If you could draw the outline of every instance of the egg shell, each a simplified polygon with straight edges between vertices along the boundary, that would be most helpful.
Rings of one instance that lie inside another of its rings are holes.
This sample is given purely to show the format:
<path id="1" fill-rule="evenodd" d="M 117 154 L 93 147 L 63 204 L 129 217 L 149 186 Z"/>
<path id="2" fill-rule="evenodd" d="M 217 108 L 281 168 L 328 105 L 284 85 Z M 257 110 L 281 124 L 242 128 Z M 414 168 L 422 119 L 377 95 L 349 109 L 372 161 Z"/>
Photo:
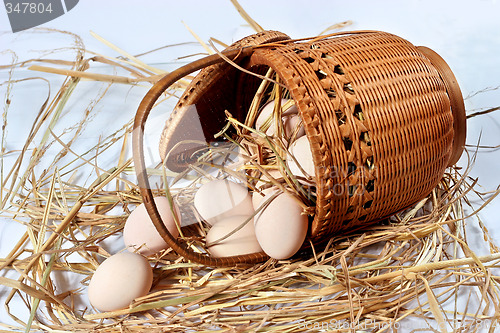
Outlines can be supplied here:
<path id="1" fill-rule="evenodd" d="M 142 255 L 129 252 L 122 252 L 106 259 L 96 270 L 91 279 L 88 289 L 88 297 L 91 304 L 100 311 L 112 311 L 127 308 L 134 299 L 144 296 L 148 293 L 152 285 L 153 277 L 153 273 L 150 264 Z"/>
<path id="2" fill-rule="evenodd" d="M 149 256 L 169 247 L 157 231 L 146 209 L 145 205 L 142 203 L 134 209 L 127 219 L 123 231 L 123 238 L 128 250 L 132 252 L 136 251 L 144 255 Z M 176 225 L 172 212 L 168 198 L 164 197 L 155 197 L 154 200 L 163 222 L 174 238 L 178 237 L 179 231 Z M 178 207 L 174 205 L 178 219 L 180 223 L 180 215 Z"/>
<path id="3" fill-rule="evenodd" d="M 285 137 L 288 138 L 293 134 L 293 132 L 298 125 L 300 121 L 300 117 L 298 115 L 298 108 L 294 105 L 282 113 L 282 118 Z M 255 124 L 255 128 L 259 130 L 265 124 L 267 120 L 273 113 L 275 102 L 271 101 L 263 106 L 256 120 Z M 269 127 L 264 133 L 269 136 L 274 136 L 276 133 L 276 127 L 275 123 L 273 119 Z M 305 131 L 302 125 L 300 129 L 299 129 L 296 137 L 304 136 Z M 282 106 L 290 100 L 282 98 L 281 103 Z"/>
<path id="4" fill-rule="evenodd" d="M 263 201 L 265 197 L 271 195 L 271 194 L 279 192 L 280 190 L 278 187 L 274 186 L 264 189 L 259 192 L 253 192 L 252 195 L 252 203 L 255 210 L 259 208 Z"/>
<path id="5" fill-rule="evenodd" d="M 262 250 L 256 238 L 253 219 L 252 219 L 246 223 L 246 225 L 236 232 L 220 242 L 207 248 L 212 256 L 217 257 L 224 257 L 262 252 Z M 232 216 L 225 219 L 218 221 L 217 224 L 213 225 L 207 234 L 206 238 L 207 246 L 211 243 L 223 237 L 234 230 L 248 219 L 250 216 Z"/>
<path id="6" fill-rule="evenodd" d="M 273 200 L 260 212 L 255 216 L 255 233 L 258 241 L 261 247 L 266 254 L 275 259 L 287 259 L 294 255 L 301 247 L 306 237 L 308 226 L 308 219 L 306 215 L 302 215 L 303 210 L 295 197 L 286 193 L 279 195 Z M 270 197 L 266 196 L 263 200 L 267 200 Z"/>
<path id="7" fill-rule="evenodd" d="M 247 188 L 234 182 L 227 180 L 213 180 L 201 186 L 196 193 L 194 199 L 194 206 L 202 218 L 213 226 L 218 221 L 234 215 L 242 215 L 251 216 L 254 211 L 251 196 Z"/>
<path id="8" fill-rule="evenodd" d="M 299 115 L 297 114 L 293 114 L 288 116 L 283 117 L 284 127 L 285 134 L 286 138 L 290 138 L 293 134 L 297 127 L 300 126 L 295 137 L 297 139 L 305 135 L 305 130 L 303 125 L 301 125 L 301 119 Z"/>
<path id="9" fill-rule="evenodd" d="M 264 196 L 280 191 L 275 185 L 269 187 L 270 184 L 268 183 L 269 179 L 264 175 L 262 175 L 260 180 L 255 184 L 255 188 L 261 191 L 256 191 L 252 192 L 252 203 L 255 211 L 258 209 L 261 203 Z M 278 170 L 269 170 L 268 172 L 270 176 L 279 181 L 279 180 L 283 178 L 281 172 Z M 265 188 L 261 188 L 264 186 L 269 186 Z"/>
<path id="10" fill-rule="evenodd" d="M 307 178 L 315 176 L 315 167 L 311 150 L 308 138 L 306 136 L 302 136 L 295 141 L 290 145 L 289 152 L 295 159 L 290 157 L 286 160 L 291 173 L 296 176 L 301 177 Z M 300 165 L 304 172 L 297 166 Z M 297 164 L 295 160 L 299 163 Z"/>

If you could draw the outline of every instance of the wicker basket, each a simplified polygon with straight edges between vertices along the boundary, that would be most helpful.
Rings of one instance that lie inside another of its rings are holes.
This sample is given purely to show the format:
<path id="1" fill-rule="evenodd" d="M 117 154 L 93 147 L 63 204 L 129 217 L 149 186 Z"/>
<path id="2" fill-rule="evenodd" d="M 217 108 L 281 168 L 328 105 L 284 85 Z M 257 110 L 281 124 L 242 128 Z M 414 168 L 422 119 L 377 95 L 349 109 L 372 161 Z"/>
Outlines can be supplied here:
<path id="1" fill-rule="evenodd" d="M 463 99 L 458 85 L 450 69 L 439 55 L 426 47 L 416 47 L 404 39 L 388 33 L 372 31 L 342 33 L 324 38 L 293 40 L 279 32 L 267 31 L 243 39 L 224 51 L 225 59 L 215 55 L 196 61 L 168 75 L 158 82 L 145 97 L 138 110 L 135 124 L 134 155 L 139 182 L 145 204 L 158 230 L 173 249 L 188 259 L 215 266 L 257 262 L 266 258 L 263 253 L 225 258 L 213 258 L 195 253 L 171 237 L 162 224 L 153 202 L 144 166 L 142 142 L 144 124 L 155 101 L 172 84 L 182 77 L 197 70 L 202 69 L 181 98 L 162 135 L 160 152 L 168 167 L 175 170 L 182 170 L 190 160 L 192 151 L 197 146 L 178 146 L 178 142 L 199 137 L 209 139 L 222 128 L 225 122 L 224 109 L 243 122 L 251 101 L 261 80 L 242 71 L 226 61 L 230 59 L 239 66 L 258 74 L 264 74 L 270 66 L 275 71 L 289 91 L 299 110 L 311 148 L 315 165 L 316 209 L 309 236 L 313 242 L 321 241 L 340 231 L 355 228 L 391 215 L 414 204 L 430 193 L 440 180 L 446 167 L 455 164 L 461 155 L 465 142 L 466 126 Z M 189 125 L 194 122 L 201 123 L 203 133 Z"/>

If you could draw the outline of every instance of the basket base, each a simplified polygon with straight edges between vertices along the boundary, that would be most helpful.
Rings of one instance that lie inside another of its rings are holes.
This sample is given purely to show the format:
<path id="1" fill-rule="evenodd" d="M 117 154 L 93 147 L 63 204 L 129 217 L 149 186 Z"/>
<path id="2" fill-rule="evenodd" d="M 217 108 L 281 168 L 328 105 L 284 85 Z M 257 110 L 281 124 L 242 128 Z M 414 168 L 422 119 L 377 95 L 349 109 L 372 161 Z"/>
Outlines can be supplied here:
<path id="1" fill-rule="evenodd" d="M 431 63 L 435 66 L 444 82 L 445 82 L 447 92 L 450 100 L 450 104 L 453 116 L 453 122 L 454 136 L 452 148 L 452 154 L 448 166 L 452 166 L 457 163 L 460 158 L 464 148 L 466 139 L 466 120 L 465 107 L 462 94 L 456 78 L 448 65 L 441 56 L 431 49 L 423 46 L 418 46 L 417 49 L 428 58 Z"/>

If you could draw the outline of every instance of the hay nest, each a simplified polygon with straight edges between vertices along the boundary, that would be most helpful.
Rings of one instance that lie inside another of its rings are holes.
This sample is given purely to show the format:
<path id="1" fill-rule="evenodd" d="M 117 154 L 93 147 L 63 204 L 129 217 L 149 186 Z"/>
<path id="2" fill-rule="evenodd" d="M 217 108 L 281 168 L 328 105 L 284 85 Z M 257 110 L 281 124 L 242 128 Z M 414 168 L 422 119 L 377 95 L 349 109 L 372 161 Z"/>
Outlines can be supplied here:
<path id="1" fill-rule="evenodd" d="M 94 108 L 104 97 L 111 86 L 117 83 L 136 85 L 156 82 L 163 72 L 114 47 L 124 57 L 116 58 L 94 55 L 90 59 L 78 36 L 74 36 L 76 56 L 74 62 L 52 61 L 49 67 L 42 59 L 33 60 L 30 69 L 65 75 L 65 79 L 55 95 L 49 96 L 39 111 L 25 144 L 17 150 L 7 150 L 2 139 L 2 153 L 16 157 L 12 169 L 2 173 L 2 215 L 10 217 L 25 227 L 25 232 L 5 258 L 0 259 L 0 271 L 17 271 L 18 279 L 0 277 L 1 288 L 9 294 L 5 305 L 8 313 L 23 329 L 69 332 L 161 331 L 176 332 L 221 330 L 230 332 L 249 331 L 291 332 L 312 330 L 367 331 L 373 332 L 399 328 L 404 332 L 422 328 L 431 330 L 474 331 L 481 325 L 492 330 L 498 325 L 499 279 L 494 273 L 500 259 L 499 251 L 479 219 L 474 220 L 475 212 L 467 214 L 468 198 L 475 193 L 476 182 L 467 177 L 469 169 L 449 168 L 439 184 L 429 196 L 411 208 L 369 228 L 335 236 L 326 244 L 311 247 L 288 260 L 279 261 L 271 259 L 263 263 L 241 268 L 210 268 L 186 261 L 169 250 L 148 258 L 154 269 L 154 287 L 147 296 L 136 300 L 127 309 L 101 313 L 85 305 L 86 286 L 100 262 L 110 255 L 109 244 L 119 237 L 128 214 L 141 200 L 138 189 L 131 177 L 134 171 L 128 148 L 133 118 L 98 140 L 82 153 L 72 149 L 83 140 L 82 134 L 96 112 Z M 66 128 L 56 128 L 63 112 L 66 118 L 73 113 L 66 105 L 70 96 L 80 89 L 82 79 L 105 82 L 92 91 L 95 95 L 85 114 L 74 115 L 77 122 Z M 166 172 L 159 163 L 148 171 L 159 178 L 155 195 L 167 195 L 167 189 L 180 204 L 192 199 L 193 186 L 176 186 L 181 176 Z M 478 256 L 468 247 L 466 221 L 479 224 L 491 254 Z M 206 228 L 198 223 L 184 229 L 184 234 L 202 247 Z M 18 318 L 8 307 L 14 297 L 21 297 L 30 313 L 30 318 Z M 92 62 L 112 71 L 126 71 L 127 75 L 97 74 L 89 69 Z M 61 291 L 58 286 L 62 273 L 73 276 L 73 288 Z M 165 100 L 174 98 L 188 85 L 189 77 L 165 94 Z M 98 165 L 100 159 L 116 161 L 111 167 Z M 11 73 L 26 64 L 14 62 L 8 69 Z M 17 97 L 13 93 L 5 104 L 4 120 L 10 103 Z M 12 78 L 3 84 L 11 88 L 20 82 Z M 88 174 L 81 174 L 82 166 L 90 167 Z M 494 193 L 481 207 L 485 206 L 498 193 Z M 193 177 L 190 184 L 196 184 L 198 177 Z M 4 324 L 4 329 L 16 329 Z M 56 153 L 44 155 L 48 150 Z"/>

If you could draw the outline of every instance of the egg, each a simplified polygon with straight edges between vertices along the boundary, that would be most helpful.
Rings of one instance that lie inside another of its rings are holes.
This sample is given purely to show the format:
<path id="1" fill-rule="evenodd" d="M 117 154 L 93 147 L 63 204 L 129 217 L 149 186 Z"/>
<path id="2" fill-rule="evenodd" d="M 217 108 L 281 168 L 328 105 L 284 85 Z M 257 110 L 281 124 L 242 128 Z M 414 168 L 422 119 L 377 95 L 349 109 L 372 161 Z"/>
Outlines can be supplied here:
<path id="1" fill-rule="evenodd" d="M 123 231 L 123 238 L 128 250 L 132 252 L 136 251 L 144 255 L 149 256 L 169 247 L 157 231 L 148 213 L 144 204 L 142 203 L 134 209 L 127 219 Z M 175 239 L 179 235 L 179 231 L 176 225 L 172 212 L 168 198 L 159 196 L 154 198 L 158 210 L 164 224 Z M 180 218 L 178 207 L 174 205 L 177 217 Z"/>
<path id="2" fill-rule="evenodd" d="M 253 192 L 252 195 L 252 203 L 255 210 L 257 210 L 263 202 L 264 198 L 267 196 L 271 195 L 271 194 L 279 192 L 280 190 L 279 188 L 275 186 L 271 186 L 271 187 L 264 189 L 263 189 L 259 192 Z"/>
<path id="3" fill-rule="evenodd" d="M 301 137 L 305 135 L 305 130 L 302 124 L 301 123 L 301 119 L 299 115 L 297 114 L 291 114 L 293 115 L 288 115 L 283 117 L 285 136 L 287 138 L 292 138 L 292 135 L 294 139 Z M 296 134 L 294 134 L 295 132 L 296 130 Z"/>
<path id="4" fill-rule="evenodd" d="M 282 112 L 282 118 L 283 124 L 284 134 L 286 138 L 290 138 L 294 132 L 297 127 L 300 126 L 296 135 L 297 138 L 303 136 L 305 133 L 304 127 L 301 124 L 301 119 L 298 115 L 298 108 L 294 105 Z M 275 103 L 274 101 L 270 101 L 262 107 L 259 115 L 256 120 L 255 127 L 259 130 L 268 120 L 272 116 L 274 108 Z M 275 118 L 271 118 L 271 123 L 265 132 L 266 135 L 271 136 L 276 135 L 276 125 L 274 119 Z M 281 104 L 282 108 L 289 100 L 287 99 L 282 99 Z"/>
<path id="5" fill-rule="evenodd" d="M 260 246 L 266 254 L 275 259 L 287 259 L 294 255 L 301 247 L 306 237 L 308 226 L 308 220 L 307 216 L 302 214 L 303 210 L 294 196 L 287 193 L 279 194 L 274 200 L 273 200 L 260 212 L 255 216 L 255 234 Z M 271 196 L 267 196 L 262 200 L 267 200 Z"/>
<path id="6" fill-rule="evenodd" d="M 279 188 L 273 185 L 269 184 L 267 176 L 262 175 L 260 180 L 255 184 L 256 189 L 261 190 L 252 192 L 252 202 L 254 210 L 257 210 L 261 203 L 264 196 L 280 191 Z M 271 170 L 267 172 L 275 179 L 279 180 L 283 178 L 279 170 Z M 267 186 L 264 188 L 262 187 Z"/>
<path id="7" fill-rule="evenodd" d="M 194 199 L 194 206 L 203 219 L 212 225 L 218 221 L 234 215 L 242 215 L 251 216 L 254 212 L 251 196 L 246 187 L 228 180 L 213 180 L 201 186 L 196 193 Z"/>
<path id="8" fill-rule="evenodd" d="M 153 277 L 152 269 L 148 261 L 142 255 L 129 252 L 122 252 L 106 259 L 96 270 L 90 281 L 88 288 L 88 297 L 91 304 L 100 311 L 112 311 L 127 308 L 134 299 L 144 296 L 148 293 L 152 285 Z"/>
<path id="9" fill-rule="evenodd" d="M 215 257 L 224 257 L 262 252 L 262 249 L 256 239 L 253 218 L 249 221 L 239 230 L 225 239 L 212 246 L 210 244 L 225 236 L 232 231 L 244 223 L 250 216 L 231 216 L 219 221 L 211 227 L 206 237 L 206 241 L 209 253 Z"/>
<path id="10" fill-rule="evenodd" d="M 301 177 L 307 178 L 315 176 L 315 167 L 311 150 L 308 139 L 305 135 L 295 141 L 290 145 L 289 152 L 295 159 L 289 156 L 287 160 L 287 163 L 291 173 L 296 176 Z M 303 173 L 301 167 L 304 171 Z"/>

